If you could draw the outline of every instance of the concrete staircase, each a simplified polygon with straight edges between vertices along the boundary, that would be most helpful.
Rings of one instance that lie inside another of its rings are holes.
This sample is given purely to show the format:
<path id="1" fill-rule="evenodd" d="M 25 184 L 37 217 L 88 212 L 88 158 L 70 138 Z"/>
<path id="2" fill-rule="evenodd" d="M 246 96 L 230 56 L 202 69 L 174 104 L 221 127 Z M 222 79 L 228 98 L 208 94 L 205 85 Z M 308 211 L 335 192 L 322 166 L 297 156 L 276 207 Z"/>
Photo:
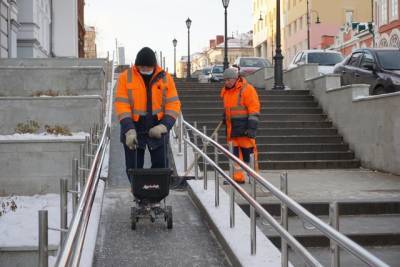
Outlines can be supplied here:
<path id="1" fill-rule="evenodd" d="M 344 142 L 342 138 L 312 96 L 308 90 L 286 90 L 282 91 L 258 90 L 262 108 L 257 140 L 259 155 L 259 169 L 323 169 L 346 168 L 356 168 L 360 167 L 360 162 L 354 158 L 354 154 Z M 197 121 L 199 129 L 203 129 L 204 124 L 207 128 L 207 134 L 211 135 L 221 118 L 223 111 L 223 105 L 219 95 L 222 84 L 218 83 L 202 84 L 192 81 L 177 80 L 176 84 L 182 104 L 182 109 L 185 120 L 192 124 Z M 226 141 L 224 126 L 219 131 L 219 142 L 226 145 Z M 227 168 L 227 162 L 221 157 L 220 162 L 223 168 Z M 212 153 L 211 146 L 207 152 Z"/>

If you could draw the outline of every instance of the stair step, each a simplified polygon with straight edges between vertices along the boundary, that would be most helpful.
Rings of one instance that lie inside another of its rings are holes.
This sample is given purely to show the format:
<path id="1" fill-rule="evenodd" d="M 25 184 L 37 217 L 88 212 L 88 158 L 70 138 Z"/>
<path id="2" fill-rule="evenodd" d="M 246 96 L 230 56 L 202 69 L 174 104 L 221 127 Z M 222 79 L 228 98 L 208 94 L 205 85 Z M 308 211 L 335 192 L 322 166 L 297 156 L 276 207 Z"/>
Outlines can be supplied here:
<path id="1" fill-rule="evenodd" d="M 361 163 L 357 160 L 353 159 L 351 160 L 291 160 L 293 161 L 285 160 L 279 161 L 267 160 L 263 160 L 258 162 L 260 169 L 265 170 L 283 170 L 306 169 L 340 169 L 359 168 Z M 228 162 L 226 161 L 219 162 L 220 167 L 224 169 L 224 170 L 228 170 Z"/>
<path id="2" fill-rule="evenodd" d="M 275 107 L 280 108 L 278 107 L 285 108 L 289 108 L 312 107 L 318 107 L 318 103 L 314 101 L 268 101 L 260 99 L 260 103 L 261 107 L 267 107 L 271 108 Z M 183 109 L 188 108 L 205 108 L 205 109 L 209 107 L 218 107 L 222 108 L 223 104 L 221 100 L 217 99 L 205 101 L 199 100 L 194 98 L 194 99 L 189 100 L 185 100 L 185 101 L 181 103 Z"/>
<path id="3" fill-rule="evenodd" d="M 400 245 L 400 229 L 396 226 L 400 225 L 400 215 L 362 215 L 360 216 L 340 216 L 339 220 L 340 224 L 340 232 L 344 234 L 361 245 L 377 246 Z M 306 247 L 325 247 L 329 246 L 329 242 L 328 238 L 321 234 L 318 229 L 308 230 L 303 227 L 303 221 L 297 217 L 289 217 L 289 232 Z M 279 247 L 280 241 L 280 236 L 264 220 L 259 218 L 257 223 L 262 231 L 275 245 Z M 321 221 L 329 222 L 328 216 L 320 216 Z M 306 224 L 309 228 L 312 225 Z"/>
<path id="4" fill-rule="evenodd" d="M 259 126 L 261 128 L 331 128 L 333 124 L 329 121 L 287 121 L 283 122 L 275 121 L 260 121 Z M 207 129 L 212 129 L 213 131 L 220 121 L 214 119 L 206 120 L 200 120 L 196 119 L 198 127 L 200 130 L 205 124 L 207 127 Z M 195 119 L 187 119 L 185 116 L 185 120 L 192 125 L 194 125 L 194 123 Z M 226 127 L 222 126 L 219 132 L 221 133 L 225 128 Z"/>
<path id="5" fill-rule="evenodd" d="M 281 121 L 279 122 L 288 121 L 326 121 L 327 119 L 327 115 L 323 114 L 261 114 L 260 117 L 260 121 Z M 210 121 L 215 120 L 222 118 L 222 114 L 184 114 L 184 116 L 185 120 L 189 121 L 200 120 Z"/>
<path id="6" fill-rule="evenodd" d="M 264 152 L 259 150 L 258 156 L 260 161 L 291 161 L 314 160 L 350 160 L 354 159 L 354 153 L 350 151 L 334 152 L 329 151 L 319 152 Z M 214 154 L 215 153 L 211 152 L 207 155 L 214 159 Z M 225 158 L 222 154 L 220 157 L 221 160 Z"/>
<path id="7" fill-rule="evenodd" d="M 180 96 L 199 96 L 208 95 L 219 96 L 221 92 L 221 87 L 205 87 L 201 88 L 195 87 L 197 88 L 187 87 L 177 87 L 178 92 Z M 283 91 L 261 90 L 257 90 L 258 95 L 261 96 L 308 96 L 310 95 L 310 91 L 306 90 L 299 90 Z"/>
<path id="8" fill-rule="evenodd" d="M 258 151 L 275 152 L 319 152 L 328 151 L 330 152 L 349 151 L 349 148 L 347 144 L 269 144 L 261 143 L 263 144 L 258 143 L 257 145 Z M 209 145 L 207 148 L 207 153 L 214 153 L 214 148 Z M 226 144 L 222 145 L 227 148 Z M 200 145 L 201 149 L 203 147 Z"/>
<path id="9" fill-rule="evenodd" d="M 260 113 L 263 114 L 323 114 L 323 113 L 322 109 L 317 107 L 303 108 L 280 108 L 276 107 L 272 108 L 266 107 L 261 109 Z M 222 106 L 218 107 L 214 107 L 204 108 L 184 106 L 182 108 L 182 112 L 184 116 L 187 116 L 201 114 L 216 114 L 221 115 L 224 111 L 224 110 Z"/>
<path id="10" fill-rule="evenodd" d="M 395 214 L 400 216 L 400 201 L 377 201 L 373 202 L 367 201 L 361 201 L 343 202 L 339 201 L 338 204 L 340 215 L 372 215 Z M 324 215 L 329 215 L 329 202 L 301 202 L 300 204 L 306 209 L 313 214 L 317 216 Z M 273 202 L 264 198 L 259 198 L 258 200 L 263 207 L 273 216 L 280 216 L 281 208 L 279 199 Z M 249 216 L 249 204 L 244 200 L 237 199 L 238 203 L 242 210 Z M 289 210 L 288 216 L 298 216 L 290 210 Z"/>
<path id="11" fill-rule="evenodd" d="M 291 136 L 322 135 L 336 135 L 338 134 L 337 129 L 333 128 L 259 128 L 257 131 L 257 135 L 264 136 L 269 135 L 273 135 L 277 136 L 281 135 L 286 136 Z M 210 135 L 213 131 L 213 129 L 208 129 L 207 127 L 207 134 Z M 219 133 L 221 137 L 225 137 L 225 131 L 223 131 Z"/>
<path id="12" fill-rule="evenodd" d="M 313 96 L 309 95 L 268 95 L 264 96 L 261 96 L 262 100 L 267 101 L 271 100 L 280 101 L 312 101 L 314 100 Z M 180 95 L 180 98 L 182 102 L 190 101 L 194 98 L 192 97 L 196 97 L 197 100 L 210 101 L 217 99 L 220 99 L 220 97 L 216 95 L 204 95 L 200 96 L 184 95 Z"/>

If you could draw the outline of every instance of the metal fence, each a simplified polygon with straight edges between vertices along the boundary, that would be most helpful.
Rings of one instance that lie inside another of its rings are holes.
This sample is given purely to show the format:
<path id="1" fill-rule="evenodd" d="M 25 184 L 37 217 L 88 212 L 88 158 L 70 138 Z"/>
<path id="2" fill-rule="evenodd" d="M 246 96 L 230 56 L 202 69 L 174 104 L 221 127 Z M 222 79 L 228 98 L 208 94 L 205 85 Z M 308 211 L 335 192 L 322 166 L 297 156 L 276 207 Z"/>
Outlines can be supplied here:
<path id="1" fill-rule="evenodd" d="M 230 200 L 230 226 L 235 227 L 235 213 L 234 206 L 235 192 L 237 192 L 250 204 L 250 254 L 256 254 L 256 213 L 267 221 L 279 234 L 281 238 L 281 242 L 282 266 L 288 266 L 289 262 L 288 252 L 290 247 L 297 253 L 302 256 L 308 266 L 322 266 L 308 250 L 295 239 L 295 237 L 288 232 L 288 209 L 292 210 L 305 223 L 310 224 L 330 240 L 331 266 L 340 266 L 340 248 L 345 250 L 359 259 L 366 264 L 370 266 L 388 267 L 389 266 L 359 245 L 338 231 L 338 204 L 333 202 L 330 206 L 330 226 L 304 208 L 298 203 L 292 199 L 287 194 L 287 173 L 281 174 L 281 191 L 254 170 L 253 166 L 249 166 L 232 154 L 232 144 L 229 145 L 229 151 L 218 142 L 218 135 L 215 133 L 214 140 L 206 135 L 206 128 L 203 128 L 203 132 L 197 129 L 197 123 L 193 126 L 184 120 L 182 116 L 178 119 L 177 132 L 180 153 L 183 145 L 184 165 L 185 172 L 187 172 L 188 166 L 187 162 L 188 156 L 188 145 L 194 150 L 194 168 L 195 178 L 199 180 L 199 169 L 198 162 L 201 157 L 203 160 L 203 171 L 204 189 L 207 190 L 208 176 L 207 164 L 214 169 L 215 175 L 215 206 L 219 206 L 219 175 L 229 182 L 230 186 L 229 190 Z M 256 199 L 256 184 L 266 189 L 281 202 L 281 222 L 279 222 L 258 203 Z M 233 164 L 239 165 L 241 169 L 247 173 L 252 184 L 251 194 L 246 191 L 232 179 L 233 175 Z M 219 166 L 218 154 L 224 155 L 229 161 L 229 175 Z M 214 161 L 207 154 L 207 145 L 211 145 L 214 149 Z M 202 140 L 203 146 L 202 150 L 198 145 L 198 137 Z"/>

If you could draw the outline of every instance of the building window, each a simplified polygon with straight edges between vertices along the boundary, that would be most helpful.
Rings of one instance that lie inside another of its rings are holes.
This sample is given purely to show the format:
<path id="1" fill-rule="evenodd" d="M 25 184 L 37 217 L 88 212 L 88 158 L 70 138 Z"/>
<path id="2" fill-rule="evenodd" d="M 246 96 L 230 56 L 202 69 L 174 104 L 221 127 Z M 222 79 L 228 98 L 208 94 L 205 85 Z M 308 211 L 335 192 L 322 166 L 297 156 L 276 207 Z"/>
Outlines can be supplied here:
<path id="1" fill-rule="evenodd" d="M 387 23 L 387 17 L 388 13 L 387 2 L 388 1 L 385 0 L 381 1 L 381 8 L 380 25 L 388 24 Z"/>
<path id="2" fill-rule="evenodd" d="M 400 48 L 400 44 L 398 35 L 396 34 L 395 34 L 391 37 L 390 42 L 390 47 Z"/>
<path id="3" fill-rule="evenodd" d="M 388 41 L 384 38 L 382 39 L 381 40 L 379 44 L 379 47 L 388 47 Z"/>
<path id="4" fill-rule="evenodd" d="M 346 24 L 351 25 L 351 24 L 353 20 L 353 11 L 349 10 L 348 9 L 345 13 Z"/>
<path id="5" fill-rule="evenodd" d="M 391 20 L 395 20 L 398 19 L 398 0 L 391 0 Z"/>

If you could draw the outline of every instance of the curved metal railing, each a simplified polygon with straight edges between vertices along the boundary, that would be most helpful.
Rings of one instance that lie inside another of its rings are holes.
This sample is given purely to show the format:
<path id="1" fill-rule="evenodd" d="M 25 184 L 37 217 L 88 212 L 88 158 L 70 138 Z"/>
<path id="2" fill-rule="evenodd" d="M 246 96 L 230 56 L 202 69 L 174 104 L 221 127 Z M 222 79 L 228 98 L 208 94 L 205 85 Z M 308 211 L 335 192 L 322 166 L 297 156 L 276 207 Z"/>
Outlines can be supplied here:
<path id="1" fill-rule="evenodd" d="M 307 249 L 303 246 L 279 223 L 256 201 L 255 188 L 256 182 L 268 190 L 277 198 L 281 201 L 281 205 L 290 209 L 300 217 L 304 221 L 312 225 L 321 232 L 333 242 L 368 265 L 371 266 L 388 267 L 389 266 L 362 247 L 311 213 L 294 200 L 277 188 L 272 184 L 216 141 L 209 137 L 187 122 L 181 117 L 179 121 L 179 135 L 180 141 L 184 143 L 184 150 L 185 162 L 187 159 L 187 144 L 191 146 L 198 154 L 222 176 L 231 184 L 230 201 L 230 215 L 231 227 L 234 227 L 234 192 L 237 191 L 245 199 L 249 202 L 251 210 L 251 251 L 255 253 L 255 212 L 268 221 L 273 228 L 278 232 L 282 239 L 282 243 L 286 248 L 285 255 L 282 255 L 282 266 L 288 266 L 288 262 L 287 245 L 289 245 L 293 250 L 302 255 L 308 265 L 313 266 L 322 266 L 311 254 Z M 230 162 L 230 175 L 227 175 L 218 164 L 218 156 L 216 151 L 215 154 L 216 162 L 207 156 L 206 148 L 203 150 L 197 146 L 197 135 L 203 140 L 203 149 L 205 144 L 209 144 L 226 156 Z M 252 185 L 253 183 L 252 195 L 248 193 L 232 179 L 232 163 L 239 165 L 245 172 L 253 178 Z M 218 185 L 218 175 L 216 175 L 215 197 L 216 205 L 219 201 Z M 207 189 L 207 168 L 205 163 L 204 176 L 204 188 Z M 191 131 L 194 137 L 194 142 L 191 141 L 188 132 Z M 197 164 L 197 155 L 195 155 L 195 161 Z M 338 265 L 338 256 L 335 263 Z"/>
<path id="2" fill-rule="evenodd" d="M 93 162 L 90 169 L 85 186 L 81 194 L 76 212 L 69 227 L 68 233 L 65 240 L 61 251 L 59 252 L 55 266 L 78 266 L 86 232 L 89 221 L 91 210 L 95 195 L 100 174 L 102 162 L 103 162 L 107 148 L 110 143 L 110 129 L 109 124 L 106 124 L 103 131 L 101 140 L 94 156 Z"/>
<path id="3" fill-rule="evenodd" d="M 89 222 L 90 216 L 98 185 L 104 159 L 110 145 L 111 120 L 112 116 L 112 103 L 113 93 L 114 71 L 114 61 L 111 61 L 112 67 L 112 73 L 109 93 L 105 107 L 106 113 L 104 117 L 104 126 L 102 132 L 100 141 L 97 145 L 97 149 L 94 155 L 90 155 L 90 150 L 88 156 L 93 158 L 90 168 L 87 169 L 83 168 L 81 170 L 84 174 L 88 172 L 87 176 L 81 179 L 86 179 L 86 183 L 81 183 L 79 202 L 70 224 L 68 228 L 68 232 L 57 255 L 55 266 L 59 267 L 72 266 L 79 266 L 86 233 Z"/>

